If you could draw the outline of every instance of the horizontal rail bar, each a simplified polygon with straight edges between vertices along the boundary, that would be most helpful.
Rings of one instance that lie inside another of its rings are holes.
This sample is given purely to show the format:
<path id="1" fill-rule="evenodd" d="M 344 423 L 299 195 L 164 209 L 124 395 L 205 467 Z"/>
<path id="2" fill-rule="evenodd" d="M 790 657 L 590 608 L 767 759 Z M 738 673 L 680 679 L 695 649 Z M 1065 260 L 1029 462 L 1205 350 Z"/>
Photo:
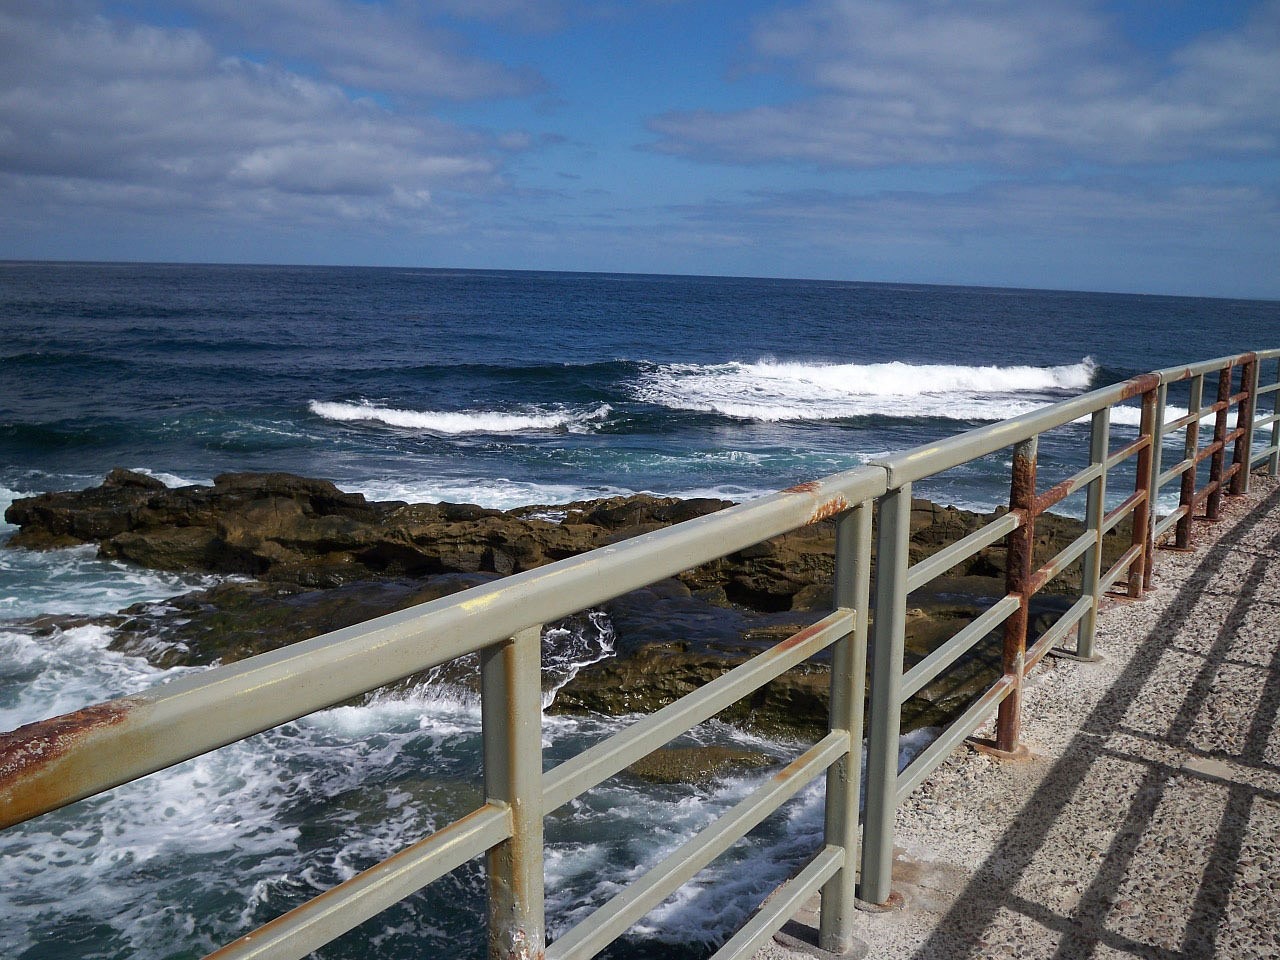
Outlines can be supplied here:
<path id="1" fill-rule="evenodd" d="M 1257 395 L 1267 394 L 1280 391 L 1280 383 L 1276 383 L 1264 387 L 1260 386 L 1256 391 Z"/>
<path id="2" fill-rule="evenodd" d="M 1090 415 L 1098 410 L 1157 388 L 1159 383 L 1158 374 L 1147 374 L 1084 394 L 1022 415 L 871 462 L 887 470 L 889 487 L 896 488 L 1007 447 L 1044 432 Z"/>
<path id="3" fill-rule="evenodd" d="M 1028 586 L 1028 593 L 1034 594 L 1040 591 L 1044 586 L 1097 543 L 1096 535 L 1091 531 L 1086 530 L 1053 558 L 1033 573 Z"/>
<path id="4" fill-rule="evenodd" d="M 1163 426 L 1162 433 L 1166 434 L 1175 432 L 1193 424 L 1204 420 L 1209 414 L 1202 410 L 1196 412 L 1192 412 L 1182 417 L 1168 423 Z"/>
<path id="5" fill-rule="evenodd" d="M 1218 371 L 1224 368 L 1237 366 L 1257 354 L 1244 353 L 1236 355 L 1225 356 L 1188 365 L 1166 368 L 1156 372 L 1162 383 L 1168 384 Z"/>
<path id="6" fill-rule="evenodd" d="M 906 591 L 910 593 L 970 557 L 978 551 L 1005 536 L 1022 525 L 1021 515 L 1017 513 L 1008 513 L 1003 516 L 910 567 L 908 571 Z"/>
<path id="7" fill-rule="evenodd" d="M 1163 518 L 1155 525 L 1153 533 L 1153 539 L 1158 540 L 1166 533 L 1177 524 L 1178 521 L 1189 514 L 1190 508 L 1183 504 L 1171 512 L 1168 516 Z"/>
<path id="8" fill-rule="evenodd" d="M 1027 649 L 1024 661 L 1024 675 L 1030 672 L 1054 646 L 1064 639 L 1070 631 L 1088 612 L 1093 602 L 1093 596 L 1085 595 L 1077 600 L 1068 610 Z"/>
<path id="9" fill-rule="evenodd" d="M 1142 434 L 1138 439 L 1109 454 L 1105 462 L 1106 468 L 1109 471 L 1119 464 L 1151 445 L 1151 437 Z"/>
<path id="10" fill-rule="evenodd" d="M 949 755 L 953 749 L 987 719 L 991 711 L 1015 689 L 1013 678 L 1006 675 L 1001 677 L 954 722 L 898 775 L 895 791 L 895 806 L 903 803 L 918 784 Z"/>
<path id="11" fill-rule="evenodd" d="M 1132 513 L 1136 506 L 1146 500 L 1148 496 L 1148 490 L 1142 489 L 1131 494 L 1123 501 L 1104 515 L 1101 527 L 1103 536 L 1116 526 L 1119 522 Z"/>
<path id="12" fill-rule="evenodd" d="M 442 829 L 207 956 L 204 960 L 299 960 L 512 835 L 509 807 L 489 803 Z"/>
<path id="13" fill-rule="evenodd" d="M 797 875 L 780 885 L 755 915 L 728 941 L 713 956 L 709 960 L 731 960 L 752 955 L 767 943 L 774 933 L 787 923 L 813 894 L 845 864 L 845 851 L 839 847 L 825 846 Z"/>
<path id="14" fill-rule="evenodd" d="M 1088 484 L 1102 476 L 1104 468 L 1102 464 L 1092 464 L 1063 481 L 1046 490 L 1035 498 L 1032 511 L 1035 516 L 1040 516 L 1066 498 L 1082 489 Z"/>
<path id="15" fill-rule="evenodd" d="M 1136 544 L 1129 548 L 1103 576 L 1099 578 L 1099 593 L 1103 594 L 1110 590 L 1122 573 L 1126 572 L 1137 558 L 1142 555 L 1144 549 L 1142 544 Z"/>
<path id="16" fill-rule="evenodd" d="M 554 621 L 624 593 L 804 525 L 822 520 L 886 491 L 886 473 L 879 467 L 863 467 L 505 578 L 498 581 L 174 681 L 152 691 L 24 727 L 0 738 L 0 829 L 364 693 L 512 636 L 531 624 Z"/>
<path id="17" fill-rule="evenodd" d="M 1250 466 L 1267 459 L 1273 454 L 1280 451 L 1280 445 L 1273 445 L 1262 449 L 1255 457 L 1251 457 Z"/>
<path id="18" fill-rule="evenodd" d="M 678 700 L 639 720 L 610 737 L 543 774 L 544 810 L 549 813 L 646 756 L 658 747 L 722 710 L 849 633 L 855 621 L 855 612 L 842 608 Z"/>
<path id="19" fill-rule="evenodd" d="M 1255 429 L 1259 427 L 1269 426 L 1280 420 L 1280 414 L 1274 413 L 1256 418 L 1254 422 Z"/>
<path id="20" fill-rule="evenodd" d="M 1193 468 L 1197 464 L 1191 459 L 1184 459 L 1173 467 L 1159 475 L 1157 483 L 1158 487 L 1163 487 L 1172 479 L 1183 474 L 1189 469 Z"/>
<path id="21" fill-rule="evenodd" d="M 628 887 L 552 943 L 546 950 L 547 960 L 588 960 L 671 894 L 844 755 L 848 749 L 848 733 L 834 730 L 708 827 L 675 850 Z"/>
<path id="22" fill-rule="evenodd" d="M 981 638 L 1001 624 L 1021 605 L 1017 596 L 1006 596 L 968 624 L 903 675 L 901 686 L 901 702 L 905 701 L 934 679 L 956 660 L 975 645 Z"/>

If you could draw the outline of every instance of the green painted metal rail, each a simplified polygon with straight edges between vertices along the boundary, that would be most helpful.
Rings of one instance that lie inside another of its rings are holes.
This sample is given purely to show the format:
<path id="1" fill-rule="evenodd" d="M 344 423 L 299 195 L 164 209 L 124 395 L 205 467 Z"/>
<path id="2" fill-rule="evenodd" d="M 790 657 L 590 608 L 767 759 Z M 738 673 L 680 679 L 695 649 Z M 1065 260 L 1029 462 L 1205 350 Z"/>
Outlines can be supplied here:
<path id="1" fill-rule="evenodd" d="M 1099 599 L 1120 584 L 1131 598 L 1150 586 L 1156 546 L 1168 536 L 1185 548 L 1197 512 L 1216 520 L 1223 495 L 1243 492 L 1255 465 L 1280 474 L 1280 349 L 1231 356 L 1151 373 L 739 506 L 181 680 L 149 693 L 101 704 L 0 735 L 0 828 L 7 827 L 464 655 L 481 654 L 485 802 L 465 817 L 210 955 L 221 958 L 301 958 L 474 857 L 486 857 L 489 957 L 590 958 L 814 779 L 826 778 L 825 844 L 715 956 L 747 956 L 777 930 L 809 895 L 822 891 L 820 945 L 836 953 L 849 947 L 855 899 L 878 904 L 891 900 L 892 828 L 896 807 L 952 749 L 997 712 L 995 754 L 1018 751 L 1022 681 L 1049 652 L 1092 660 Z M 834 609 L 828 616 L 675 703 L 549 770 L 543 770 L 539 654 L 541 625 L 805 525 L 835 520 Z M 832 650 L 830 732 L 740 803 L 573 928 L 547 945 L 543 907 L 543 817 L 823 649 Z M 1009 512 L 927 559 L 908 563 L 912 484 L 985 455 L 1013 451 Z M 1006 595 L 909 670 L 903 666 L 907 595 L 1002 538 L 1007 546 Z M 1002 674 L 903 771 L 898 770 L 902 704 L 997 629 L 1003 633 Z M 1037 490 L 1039 435 L 1088 418 L 1088 466 L 1043 492 Z M 1064 499 L 1085 492 L 1085 532 L 1039 567 L 1034 556 L 1036 519 Z M 1082 564 L 1081 594 L 1050 628 L 1032 638 L 1028 624 L 1031 598 L 1076 561 Z M 1110 427 L 1113 407 L 1136 399 L 1142 410 L 1137 439 L 1112 450 Z M 1108 479 L 1129 460 L 1134 462 L 1132 491 L 1108 511 Z M 1102 538 L 1128 520 L 1128 540 L 1118 560 L 1104 570 Z M 1186 382 L 1189 412 L 1167 421 L 1169 387 Z M 858 818 L 865 702 L 868 712 L 866 811 Z M 1181 458 L 1166 469 L 1165 437 L 1182 433 Z M 1160 516 L 1161 491 L 1177 480 L 1179 505 Z M 1216 377 L 1215 400 L 1205 404 L 1205 379 Z M 868 637 L 874 567 L 876 618 Z M 1074 650 L 1060 648 L 1074 634 Z"/>

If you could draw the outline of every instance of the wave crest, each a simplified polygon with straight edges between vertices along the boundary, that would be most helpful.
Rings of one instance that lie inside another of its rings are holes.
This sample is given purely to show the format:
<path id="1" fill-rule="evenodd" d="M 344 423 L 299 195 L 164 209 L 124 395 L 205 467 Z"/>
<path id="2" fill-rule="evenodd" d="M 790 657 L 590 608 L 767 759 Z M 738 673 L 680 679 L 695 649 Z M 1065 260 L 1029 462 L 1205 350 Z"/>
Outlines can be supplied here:
<path id="1" fill-rule="evenodd" d="M 427 431 L 444 434 L 483 433 L 515 433 L 529 431 L 564 430 L 571 432 L 585 431 L 590 423 L 605 418 L 612 410 L 606 403 L 588 410 L 563 409 L 516 413 L 493 411 L 421 411 L 384 407 L 364 401 L 357 403 L 333 402 L 312 400 L 308 406 L 312 413 L 325 419 L 343 422 L 372 422 L 394 427 Z"/>
<path id="2" fill-rule="evenodd" d="M 769 361 L 707 365 L 670 364 L 646 372 L 632 388 L 636 399 L 674 409 L 705 411 L 738 418 L 772 421 L 802 419 L 837 419 L 864 416 L 932 417 L 965 420 L 997 420 L 1027 412 L 1061 397 L 1090 387 L 1098 367 L 1088 356 L 1078 363 L 1058 366 L 968 366 L 893 362 L 869 364 L 813 364 Z"/>

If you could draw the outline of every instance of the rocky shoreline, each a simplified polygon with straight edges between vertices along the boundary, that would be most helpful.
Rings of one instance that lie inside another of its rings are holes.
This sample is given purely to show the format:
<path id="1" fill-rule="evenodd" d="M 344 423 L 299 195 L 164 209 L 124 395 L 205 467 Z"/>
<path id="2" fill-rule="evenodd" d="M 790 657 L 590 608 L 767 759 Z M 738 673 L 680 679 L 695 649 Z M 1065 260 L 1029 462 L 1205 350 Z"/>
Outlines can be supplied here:
<path id="1" fill-rule="evenodd" d="M 49 549 L 96 543 L 100 556 L 156 569 L 237 575 L 236 579 L 158 604 L 142 604 L 97 620 L 113 626 L 116 649 L 144 656 L 161 667 L 229 662 L 725 508 L 728 501 L 638 495 L 503 511 L 465 504 L 376 502 L 340 490 L 330 482 L 277 473 L 221 475 L 212 485 L 171 488 L 146 475 L 114 469 L 98 487 L 16 500 L 4 514 L 19 529 L 8 542 L 9 549 Z M 552 712 L 617 714 L 657 710 L 822 616 L 829 609 L 834 558 L 833 524 L 824 520 L 612 600 L 602 608 L 612 626 L 616 655 L 584 667 L 557 691 Z M 908 661 L 919 660 L 1004 593 L 1004 548 L 997 543 L 911 597 L 907 637 Z M 721 718 L 775 735 L 810 737 L 826 727 L 828 665 L 817 656 L 721 714 Z M 988 684 L 999 664 L 998 637 L 993 637 L 911 700 L 905 720 L 909 728 L 930 725 L 961 709 L 975 690 Z M 916 499 L 912 511 L 911 557 L 914 562 L 979 528 L 992 517 Z M 1079 590 L 1079 572 L 1070 569 L 1032 610 L 1043 630 Z M 1037 554 L 1047 557 L 1079 535 L 1079 522 L 1050 515 L 1037 524 Z M 65 627 L 68 619 L 52 617 L 25 625 L 36 633 Z M 463 669 L 450 680 L 471 683 Z"/>

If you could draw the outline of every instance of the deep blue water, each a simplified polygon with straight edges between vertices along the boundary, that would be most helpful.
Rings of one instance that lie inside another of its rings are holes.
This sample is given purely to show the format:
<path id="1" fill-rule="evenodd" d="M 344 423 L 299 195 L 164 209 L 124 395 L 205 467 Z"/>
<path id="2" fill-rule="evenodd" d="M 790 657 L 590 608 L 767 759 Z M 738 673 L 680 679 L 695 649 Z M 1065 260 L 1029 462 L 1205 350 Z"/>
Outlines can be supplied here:
<path id="1" fill-rule="evenodd" d="M 868 455 L 901 448 L 1155 367 L 1257 347 L 1280 333 L 1280 303 L 1039 291 L 724 278 L 308 267 L 0 264 L 0 485 L 22 492 L 87 484 L 115 466 L 137 467 L 193 482 L 230 470 L 287 470 L 328 478 L 371 495 L 465 499 L 501 506 L 634 490 L 747 496 L 859 464 Z M 998 499 L 978 478 L 951 489 L 951 500 L 978 503 Z M 1017 378 L 973 370 L 987 366 L 1057 368 Z"/>
<path id="2" fill-rule="evenodd" d="M 378 497 L 463 500 L 504 507 L 634 491 L 751 497 L 1161 366 L 1280 344 L 1280 303 L 1057 292 L 747 279 L 385 269 L 0 263 L 0 507 L 13 496 L 90 485 L 116 465 L 150 471 L 170 483 L 204 482 L 227 470 L 293 470 Z M 0 956 L 37 960 L 196 957 L 399 849 L 469 809 L 479 797 L 479 708 L 470 694 L 437 686 L 317 714 L 0 835 Z M 178 673 L 109 651 L 110 629 L 90 623 L 36 636 L 18 621 L 40 612 L 99 613 L 170 596 L 205 581 L 102 563 L 86 548 L 45 554 L 0 550 L 0 730 L 161 683 Z M 704 788 L 645 787 L 619 777 L 549 819 L 546 869 L 550 929 L 561 931 L 746 793 L 752 779 L 733 777 Z M 749 904 L 791 871 L 821 837 L 821 788 L 811 788 L 750 840 L 640 924 L 615 957 L 693 956 L 737 926 Z M 473 863 L 322 952 L 325 958 L 480 956 L 483 876 Z M 997 455 L 920 486 L 935 499 L 988 508 L 1004 498 L 1007 457 Z M 544 636 L 544 664 L 565 670 L 611 653 L 612 628 L 602 614 L 577 631 Z M 620 726 L 616 718 L 547 718 L 547 757 L 561 759 Z M 1081 454 L 1084 428 L 1072 425 L 1041 442 L 1041 474 L 1051 479 Z M 798 749 L 709 723 L 683 741 L 735 743 L 787 758 Z M 1136 424 L 1136 410 L 1116 415 L 1117 435 Z"/>

